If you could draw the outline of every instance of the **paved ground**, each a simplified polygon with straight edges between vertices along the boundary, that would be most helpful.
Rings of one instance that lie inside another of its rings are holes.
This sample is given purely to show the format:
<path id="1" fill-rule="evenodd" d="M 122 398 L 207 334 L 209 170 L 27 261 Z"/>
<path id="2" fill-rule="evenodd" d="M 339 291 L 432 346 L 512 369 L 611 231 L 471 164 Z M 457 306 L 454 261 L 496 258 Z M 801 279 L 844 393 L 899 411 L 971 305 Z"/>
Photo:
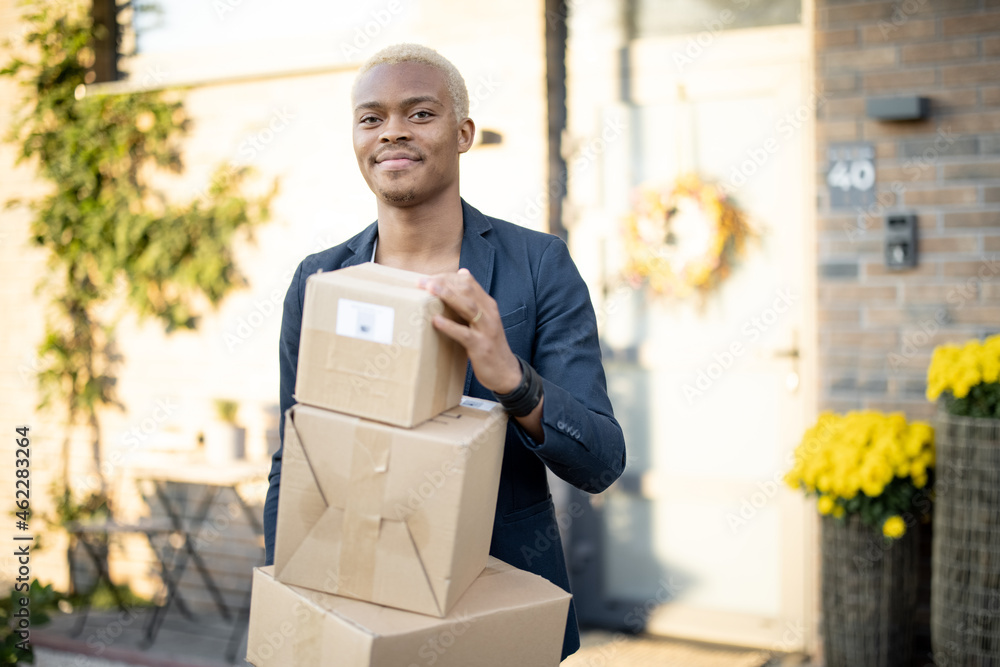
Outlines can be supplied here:
<path id="1" fill-rule="evenodd" d="M 646 636 L 632 636 L 602 632 L 591 632 L 584 635 L 581 650 L 562 663 L 562 667 L 637 667 L 642 666 L 671 667 L 761 667 L 781 664 L 780 657 L 763 651 L 705 645 Z"/>
<path id="2" fill-rule="evenodd" d="M 143 647 L 144 612 L 126 619 L 125 623 L 117 612 L 92 612 L 83 629 L 75 638 L 70 636 L 76 619 L 68 616 L 58 617 L 48 626 L 33 633 L 37 667 L 226 667 L 232 665 L 248 665 L 241 658 L 245 653 L 245 636 L 241 638 L 234 663 L 225 658 L 232 631 L 231 625 L 205 618 L 196 624 L 176 616 L 168 616 L 153 646 L 147 649 Z M 703 645 L 653 637 L 596 631 L 583 633 L 583 646 L 579 652 L 563 663 L 563 667 L 772 667 L 804 664 L 800 661 L 755 650 Z"/>
<path id="3" fill-rule="evenodd" d="M 42 648 L 36 648 L 35 655 L 35 667 L 131 667 L 130 663 L 106 660 L 78 654 L 74 654 Z"/>

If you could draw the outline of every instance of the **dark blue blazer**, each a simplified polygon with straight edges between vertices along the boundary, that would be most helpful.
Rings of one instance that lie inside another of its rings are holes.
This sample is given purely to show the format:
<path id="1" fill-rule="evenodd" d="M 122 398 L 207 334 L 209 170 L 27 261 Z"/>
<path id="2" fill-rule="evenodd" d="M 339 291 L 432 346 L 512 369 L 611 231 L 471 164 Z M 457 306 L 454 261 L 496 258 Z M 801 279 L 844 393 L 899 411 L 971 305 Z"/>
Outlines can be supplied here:
<path id="1" fill-rule="evenodd" d="M 577 488 L 593 493 L 601 492 L 619 477 L 625 466 L 625 442 L 608 397 L 594 311 L 586 286 L 561 239 L 484 215 L 463 200 L 464 231 L 459 266 L 467 268 L 497 303 L 511 351 L 531 363 L 544 380 L 543 428 L 545 441 L 537 444 L 513 419 L 509 420 L 490 554 L 508 563 L 538 574 L 569 591 L 569 581 L 545 467 Z M 306 277 L 318 271 L 329 271 L 370 261 L 377 233 L 377 222 L 347 242 L 303 259 L 296 271 L 285 299 L 280 337 L 280 389 L 281 431 L 284 435 L 284 412 L 295 403 L 293 399 Z M 280 448 L 273 458 L 264 510 L 266 562 L 272 564 L 282 457 Z M 579 648 L 579 635 L 574 608 L 571 603 L 563 649 L 564 658 Z M 464 395 L 494 400 L 494 396 L 475 379 L 470 366 L 466 378 Z"/>

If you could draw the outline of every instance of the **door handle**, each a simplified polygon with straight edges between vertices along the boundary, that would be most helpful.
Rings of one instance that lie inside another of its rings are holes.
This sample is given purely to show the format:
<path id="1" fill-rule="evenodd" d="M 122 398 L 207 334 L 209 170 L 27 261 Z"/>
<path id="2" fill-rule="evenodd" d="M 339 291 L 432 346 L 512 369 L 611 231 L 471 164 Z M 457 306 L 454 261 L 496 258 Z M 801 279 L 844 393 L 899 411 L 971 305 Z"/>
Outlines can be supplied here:
<path id="1" fill-rule="evenodd" d="M 786 375 L 785 382 L 786 387 L 789 392 L 794 392 L 798 389 L 800 382 L 800 378 L 798 370 L 798 361 L 800 357 L 800 350 L 797 344 L 797 333 L 793 333 L 792 347 L 785 349 L 775 350 L 771 353 L 773 358 L 784 358 L 792 360 L 792 370 Z"/>

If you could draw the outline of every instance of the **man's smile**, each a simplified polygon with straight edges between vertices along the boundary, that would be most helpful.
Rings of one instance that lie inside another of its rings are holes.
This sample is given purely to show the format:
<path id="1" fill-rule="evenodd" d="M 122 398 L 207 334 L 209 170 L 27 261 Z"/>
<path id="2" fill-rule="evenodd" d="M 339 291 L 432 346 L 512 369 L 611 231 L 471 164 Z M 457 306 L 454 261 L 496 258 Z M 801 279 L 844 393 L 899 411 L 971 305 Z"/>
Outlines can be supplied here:
<path id="1" fill-rule="evenodd" d="M 386 150 L 380 153 L 375 157 L 374 161 L 381 170 L 394 171 L 405 169 L 421 161 L 421 157 L 417 154 L 408 152 L 395 150 L 391 151 Z"/>

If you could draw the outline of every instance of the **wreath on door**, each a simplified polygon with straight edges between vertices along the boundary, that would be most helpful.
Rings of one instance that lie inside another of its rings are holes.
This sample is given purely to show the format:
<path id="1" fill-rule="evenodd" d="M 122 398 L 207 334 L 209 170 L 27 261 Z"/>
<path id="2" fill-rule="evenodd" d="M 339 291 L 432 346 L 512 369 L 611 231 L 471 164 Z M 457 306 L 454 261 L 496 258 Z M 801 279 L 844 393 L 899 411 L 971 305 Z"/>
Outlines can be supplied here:
<path id="1" fill-rule="evenodd" d="M 689 174 L 680 178 L 669 188 L 643 186 L 637 190 L 633 207 L 626 220 L 625 231 L 626 260 L 625 276 L 636 288 L 646 283 L 654 293 L 670 298 L 685 298 L 695 294 L 706 296 L 718 287 L 731 273 L 735 264 L 745 254 L 748 241 L 758 236 L 745 215 L 718 186 L 703 181 L 697 175 Z"/>

